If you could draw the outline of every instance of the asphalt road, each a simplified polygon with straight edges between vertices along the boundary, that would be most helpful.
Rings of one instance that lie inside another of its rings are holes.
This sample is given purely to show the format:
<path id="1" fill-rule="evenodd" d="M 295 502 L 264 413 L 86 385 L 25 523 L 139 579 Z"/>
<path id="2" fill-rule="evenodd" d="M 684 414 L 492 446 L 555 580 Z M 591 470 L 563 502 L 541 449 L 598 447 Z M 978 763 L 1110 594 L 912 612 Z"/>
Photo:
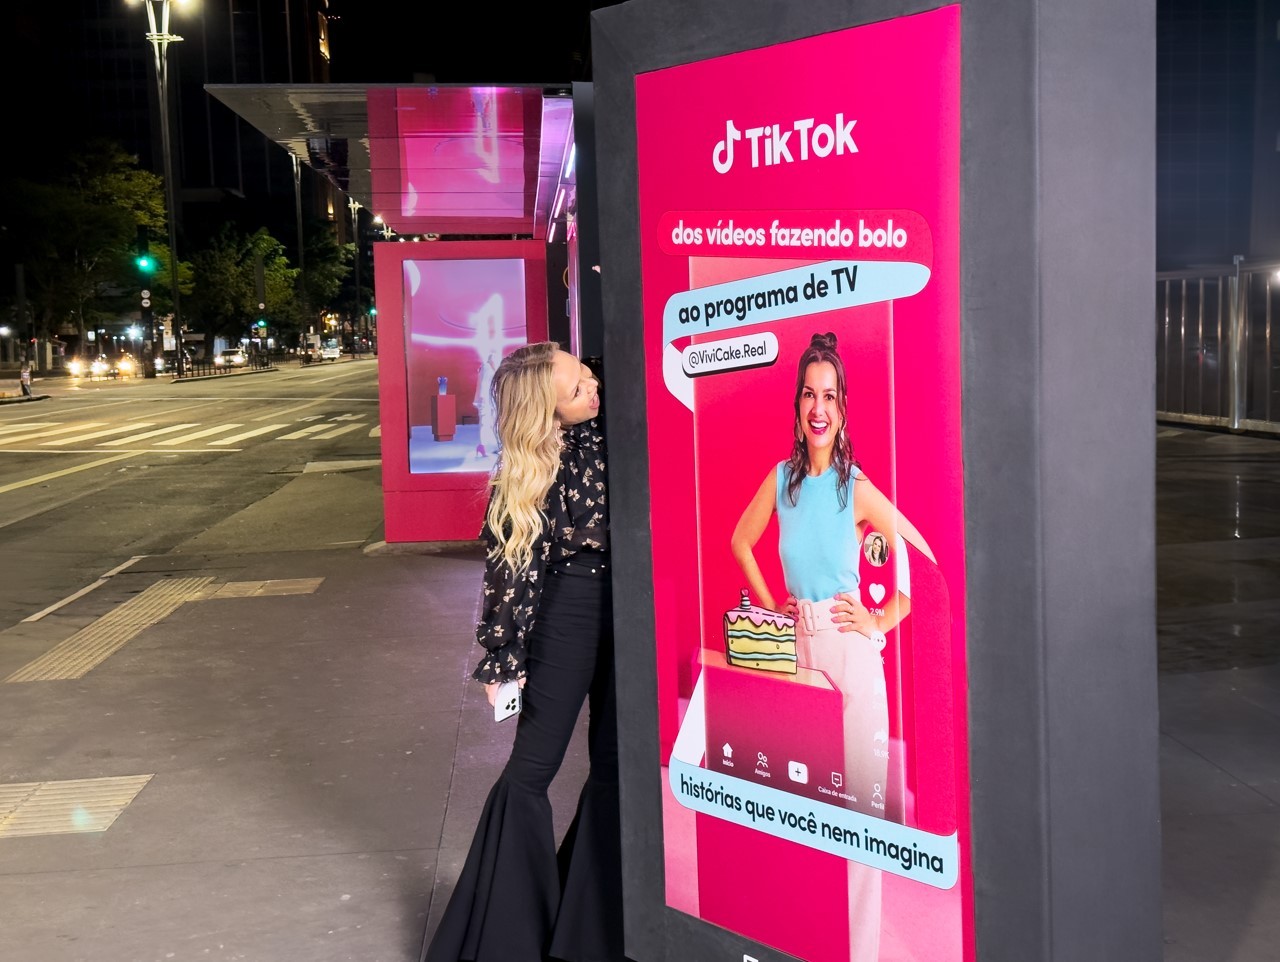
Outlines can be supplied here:
<path id="1" fill-rule="evenodd" d="M 39 380 L 33 388 L 48 399 L 0 406 L 0 551 L 6 576 L 0 580 L 0 631 L 57 602 L 135 558 L 176 553 L 222 554 L 360 545 L 377 534 L 381 519 L 376 358 L 370 358 L 177 383 L 167 378 L 99 381 L 62 378 Z"/>

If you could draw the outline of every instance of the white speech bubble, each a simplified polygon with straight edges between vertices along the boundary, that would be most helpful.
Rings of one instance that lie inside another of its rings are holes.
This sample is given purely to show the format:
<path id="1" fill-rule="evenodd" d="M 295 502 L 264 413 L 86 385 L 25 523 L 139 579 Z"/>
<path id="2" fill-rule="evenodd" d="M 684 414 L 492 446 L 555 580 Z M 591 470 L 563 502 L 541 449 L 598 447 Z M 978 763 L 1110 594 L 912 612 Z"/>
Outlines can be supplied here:
<path id="1" fill-rule="evenodd" d="M 768 365 L 775 363 L 779 353 L 778 339 L 774 333 L 766 331 L 755 334 L 722 339 L 689 345 L 681 351 L 681 367 L 687 378 Z"/>

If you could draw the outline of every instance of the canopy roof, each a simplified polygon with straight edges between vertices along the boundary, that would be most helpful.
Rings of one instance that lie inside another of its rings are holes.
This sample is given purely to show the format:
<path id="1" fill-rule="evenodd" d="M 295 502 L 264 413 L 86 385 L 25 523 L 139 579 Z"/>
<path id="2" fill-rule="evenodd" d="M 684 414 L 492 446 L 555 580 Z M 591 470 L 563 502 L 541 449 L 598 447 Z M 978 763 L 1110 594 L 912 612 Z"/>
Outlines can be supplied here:
<path id="1" fill-rule="evenodd" d="M 545 240 L 549 223 L 572 206 L 573 109 L 570 88 L 537 86 L 383 85 L 312 84 L 308 85 L 206 85 L 208 93 L 378 216 L 394 231 L 404 234 L 528 235 Z M 556 201 L 560 186 L 565 186 L 571 204 Z"/>

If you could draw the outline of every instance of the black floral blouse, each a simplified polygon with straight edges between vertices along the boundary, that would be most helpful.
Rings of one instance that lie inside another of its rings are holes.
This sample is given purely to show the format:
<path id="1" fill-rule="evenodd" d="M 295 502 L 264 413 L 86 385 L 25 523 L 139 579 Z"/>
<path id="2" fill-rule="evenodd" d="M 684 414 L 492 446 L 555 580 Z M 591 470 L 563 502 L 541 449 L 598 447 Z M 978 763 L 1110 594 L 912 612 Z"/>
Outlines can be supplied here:
<path id="1" fill-rule="evenodd" d="M 478 641 L 487 651 L 472 676 L 482 684 L 525 677 L 526 641 L 533 626 L 548 566 L 586 552 L 608 553 L 609 548 L 606 491 L 606 461 L 603 426 L 600 417 L 563 430 L 559 471 L 544 506 L 547 522 L 540 540 L 534 543 L 531 563 L 522 573 L 514 573 L 503 559 L 490 557 L 497 540 L 486 522 L 481 534 L 487 557 L 476 632 Z"/>

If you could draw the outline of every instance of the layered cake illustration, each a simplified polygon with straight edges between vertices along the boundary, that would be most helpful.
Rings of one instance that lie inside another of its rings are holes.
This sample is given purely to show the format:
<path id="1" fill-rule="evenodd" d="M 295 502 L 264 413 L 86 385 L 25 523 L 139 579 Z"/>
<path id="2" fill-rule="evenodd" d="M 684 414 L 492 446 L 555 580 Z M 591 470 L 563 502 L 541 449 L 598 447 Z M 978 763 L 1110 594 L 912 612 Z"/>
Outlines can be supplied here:
<path id="1" fill-rule="evenodd" d="M 795 620 L 778 612 L 751 604 L 747 589 L 742 589 L 740 605 L 725 612 L 724 627 L 727 659 L 730 664 L 742 667 L 795 674 L 797 669 L 795 630 Z"/>

